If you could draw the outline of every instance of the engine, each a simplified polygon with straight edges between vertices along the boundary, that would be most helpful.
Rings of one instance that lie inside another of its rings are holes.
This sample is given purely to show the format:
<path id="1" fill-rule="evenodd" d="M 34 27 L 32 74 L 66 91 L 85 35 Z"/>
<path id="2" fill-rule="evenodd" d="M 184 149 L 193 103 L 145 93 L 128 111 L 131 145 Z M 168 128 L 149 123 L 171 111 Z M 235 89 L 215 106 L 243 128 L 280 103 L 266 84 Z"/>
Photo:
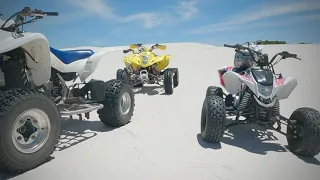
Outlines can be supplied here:
<path id="1" fill-rule="evenodd" d="M 144 68 L 141 68 L 143 67 L 139 66 L 134 70 L 132 70 L 134 74 L 139 75 L 140 75 L 140 71 L 145 70 L 149 73 L 152 74 L 157 75 L 159 72 L 156 66 L 154 65 Z M 131 68 L 129 69 L 132 69 L 132 67 L 130 66 Z"/>
<path id="2" fill-rule="evenodd" d="M 57 98 L 62 96 L 62 90 L 63 88 L 59 78 L 58 79 L 57 72 L 61 76 L 63 80 L 67 82 L 70 81 L 74 80 L 77 76 L 77 74 L 75 73 L 62 73 L 57 71 L 56 69 L 52 68 L 51 69 L 51 75 L 52 87 L 51 93 L 52 97 Z"/>
<path id="3" fill-rule="evenodd" d="M 275 118 L 279 113 L 280 109 L 279 104 L 279 102 L 276 102 L 274 106 L 267 108 L 263 106 L 260 105 L 253 96 L 252 92 L 248 91 L 245 91 L 245 92 L 242 98 L 241 97 L 239 101 L 233 100 L 235 107 L 239 107 L 237 109 L 242 112 L 241 115 L 254 120 L 264 124 L 272 123 L 277 120 Z M 235 103 L 240 102 L 237 104 Z"/>

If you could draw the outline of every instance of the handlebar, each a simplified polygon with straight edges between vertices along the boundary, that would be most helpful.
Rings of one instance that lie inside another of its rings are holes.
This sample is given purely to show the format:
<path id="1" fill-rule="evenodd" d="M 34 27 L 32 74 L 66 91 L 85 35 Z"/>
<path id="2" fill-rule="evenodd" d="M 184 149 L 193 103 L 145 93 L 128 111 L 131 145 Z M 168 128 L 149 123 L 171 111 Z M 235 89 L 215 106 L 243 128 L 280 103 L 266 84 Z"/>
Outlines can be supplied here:
<path id="1" fill-rule="evenodd" d="M 4 28 L 7 22 L 11 19 L 16 16 L 23 21 L 24 21 L 24 18 L 22 18 L 27 16 L 31 17 L 35 17 L 35 18 L 29 21 L 24 23 L 23 22 L 15 23 L 17 24 L 13 27 L 17 27 L 21 25 L 36 21 L 38 19 L 42 19 L 42 17 L 47 16 L 57 16 L 59 15 L 58 12 L 44 12 L 40 10 L 34 9 L 36 10 L 31 10 L 31 8 L 29 7 L 25 7 L 20 11 L 15 13 L 11 16 L 5 21 L 0 28 L 0 29 Z"/>
<path id="2" fill-rule="evenodd" d="M 243 46 L 239 44 L 233 45 L 224 44 L 224 47 L 234 48 L 235 49 L 239 49 L 240 50 L 241 49 L 250 51 L 256 53 L 258 55 L 264 56 L 262 55 L 264 54 L 258 51 L 252 50 L 251 48 Z"/>
<path id="3" fill-rule="evenodd" d="M 43 12 L 43 14 L 45 14 L 47 16 L 59 16 L 59 13 L 57 12 Z"/>
<path id="4" fill-rule="evenodd" d="M 128 50 L 123 50 L 124 55 L 125 54 L 133 50 L 131 49 L 126 49 Z"/>
<path id="5" fill-rule="evenodd" d="M 279 55 L 282 56 L 282 59 L 291 58 L 292 58 L 296 59 L 301 60 L 301 58 L 299 58 L 298 59 L 297 54 L 292 54 L 286 51 L 281 51 L 283 52 L 278 53 L 272 57 L 271 62 L 270 60 L 270 64 L 274 62 L 275 58 Z"/>
<path id="6" fill-rule="evenodd" d="M 22 16 L 38 17 L 49 16 L 57 16 L 59 15 L 58 12 L 43 12 L 42 10 L 34 9 L 36 10 L 31 10 L 31 8 L 30 7 L 26 7 L 24 8 L 16 14 L 18 14 Z"/>
<path id="7" fill-rule="evenodd" d="M 130 52 L 134 52 L 132 53 L 136 54 L 133 49 L 126 49 L 128 50 L 123 50 L 123 53 L 126 54 Z"/>
<path id="8" fill-rule="evenodd" d="M 297 57 L 297 54 L 289 54 L 285 57 L 290 58 L 295 58 L 296 59 L 301 60 L 301 59 Z"/>
<path id="9" fill-rule="evenodd" d="M 155 47 L 160 46 L 160 44 L 155 44 L 151 46 L 150 51 L 153 51 Z M 134 52 L 134 50 L 132 49 L 126 49 L 128 50 L 123 50 L 124 55 L 125 54 L 129 52 Z M 139 47 L 140 47 L 143 45 L 141 44 L 133 44 Z"/>
<path id="10" fill-rule="evenodd" d="M 224 44 L 224 47 L 235 48 L 235 46 L 233 45 Z"/>
<path id="11" fill-rule="evenodd" d="M 283 57 L 280 59 L 293 58 L 300 60 L 302 60 L 296 56 L 298 55 L 296 54 L 292 54 L 286 51 L 285 51 L 278 53 L 272 57 L 271 61 L 268 63 L 263 65 L 270 65 L 274 62 L 275 58 L 279 55 Z M 246 47 L 245 47 L 239 44 L 233 45 L 224 44 L 224 47 L 232 48 L 240 50 L 240 49 L 247 50 L 250 52 L 253 52 L 257 54 L 258 56 L 258 58 L 264 57 L 264 54 L 260 52 L 250 49 L 252 48 Z M 259 64 L 259 62 L 255 60 L 254 61 Z"/>

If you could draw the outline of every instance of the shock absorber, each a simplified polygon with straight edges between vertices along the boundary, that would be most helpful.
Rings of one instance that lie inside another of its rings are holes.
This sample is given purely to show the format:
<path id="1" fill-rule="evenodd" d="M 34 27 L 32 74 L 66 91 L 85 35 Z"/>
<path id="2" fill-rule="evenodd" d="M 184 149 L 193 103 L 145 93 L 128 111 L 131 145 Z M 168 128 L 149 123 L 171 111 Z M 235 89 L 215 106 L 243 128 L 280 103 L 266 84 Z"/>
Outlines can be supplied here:
<path id="1" fill-rule="evenodd" d="M 152 67 L 152 73 L 154 74 L 158 74 L 158 71 L 156 66 L 154 64 Z"/>
<path id="2" fill-rule="evenodd" d="M 136 70 L 133 72 L 137 75 L 141 75 L 140 74 L 141 67 L 139 66 L 137 66 Z"/>

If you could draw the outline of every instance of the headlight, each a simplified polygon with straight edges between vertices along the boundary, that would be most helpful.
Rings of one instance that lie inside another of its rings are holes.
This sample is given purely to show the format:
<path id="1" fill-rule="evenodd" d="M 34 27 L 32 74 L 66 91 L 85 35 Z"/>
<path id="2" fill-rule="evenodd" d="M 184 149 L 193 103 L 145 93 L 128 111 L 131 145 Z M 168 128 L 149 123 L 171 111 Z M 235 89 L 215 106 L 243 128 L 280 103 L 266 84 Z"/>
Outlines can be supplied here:
<path id="1" fill-rule="evenodd" d="M 270 96 L 272 94 L 273 86 L 263 86 L 258 84 L 258 89 L 259 93 L 265 96 Z"/>
<path id="2" fill-rule="evenodd" d="M 148 62 L 149 58 L 149 56 L 142 56 L 142 63 L 145 64 Z"/>

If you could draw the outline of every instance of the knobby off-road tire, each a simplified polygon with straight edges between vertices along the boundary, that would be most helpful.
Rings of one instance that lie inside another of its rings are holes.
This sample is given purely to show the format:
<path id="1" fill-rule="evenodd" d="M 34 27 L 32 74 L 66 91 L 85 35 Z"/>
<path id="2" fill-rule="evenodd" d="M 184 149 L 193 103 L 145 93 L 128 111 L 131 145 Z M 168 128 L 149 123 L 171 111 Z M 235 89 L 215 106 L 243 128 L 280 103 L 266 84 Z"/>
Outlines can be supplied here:
<path id="1" fill-rule="evenodd" d="M 179 83 L 179 72 L 178 68 L 172 68 L 172 70 L 174 73 L 173 81 L 174 87 L 174 88 L 178 87 Z"/>
<path id="2" fill-rule="evenodd" d="M 46 162 L 55 149 L 60 135 L 60 131 L 61 117 L 54 102 L 45 95 L 38 91 L 27 89 L 11 89 L 11 90 L 0 92 L 0 168 L 8 172 L 15 173 L 22 173 L 38 166 Z M 29 126 L 31 121 L 32 122 L 37 124 L 42 133 L 29 138 L 35 138 L 34 143 L 39 147 L 33 147 L 31 143 L 29 147 L 20 145 L 24 141 L 22 133 L 33 129 Z M 12 133 L 19 131 L 21 135 L 16 134 Z M 37 122 L 33 121 L 37 119 Z M 23 118 L 19 117 L 23 116 Z M 22 126 L 22 128 L 18 127 Z"/>
<path id="3" fill-rule="evenodd" d="M 130 78 L 128 73 L 123 69 L 118 69 L 117 72 L 116 78 L 119 80 L 121 80 L 128 84 L 130 83 Z"/>
<path id="4" fill-rule="evenodd" d="M 143 83 L 140 83 L 135 85 L 131 84 L 130 79 L 128 72 L 125 71 L 127 70 L 119 69 L 117 71 L 117 79 L 122 80 L 126 83 L 130 85 L 132 88 L 137 87 L 143 87 Z"/>
<path id="5" fill-rule="evenodd" d="M 303 137 L 299 138 L 294 138 L 290 137 L 295 129 L 288 126 L 287 127 L 287 132 L 289 136 L 287 136 L 287 139 L 289 150 L 295 154 L 303 156 L 311 157 L 315 156 L 319 153 L 320 149 L 320 115 L 319 111 L 316 110 L 311 108 L 298 108 L 291 114 L 290 119 L 298 121 L 297 122 L 298 127 L 299 125 L 303 127 L 304 134 Z"/>
<path id="6" fill-rule="evenodd" d="M 223 90 L 219 87 L 213 86 L 209 86 L 207 89 L 206 93 L 206 97 L 211 96 L 218 96 L 222 98 L 223 98 Z"/>
<path id="7" fill-rule="evenodd" d="M 201 118 L 201 136 L 204 141 L 208 142 L 212 142 L 214 143 L 219 142 L 222 137 L 223 137 L 226 125 L 226 111 L 225 104 L 223 98 L 222 98 L 218 96 L 209 96 L 205 98 L 202 109 Z"/>
<path id="8" fill-rule="evenodd" d="M 25 69 L 23 64 L 17 61 L 8 61 L 2 65 L 2 70 L 5 75 L 5 83 L 4 90 L 7 90 L 15 88 L 30 89 L 34 88 L 34 84 L 29 82 Z"/>
<path id="9" fill-rule="evenodd" d="M 164 80 L 163 82 L 166 95 L 167 94 L 173 94 L 174 88 L 174 73 L 172 69 L 167 69 L 164 73 Z"/>
<path id="10" fill-rule="evenodd" d="M 98 110 L 97 112 L 102 123 L 103 123 L 108 126 L 113 127 L 119 127 L 125 125 L 130 122 L 131 118 L 133 115 L 134 108 L 135 104 L 134 94 L 131 87 L 127 84 L 122 81 L 117 79 L 112 79 L 114 80 L 110 80 L 105 83 L 106 92 L 105 99 L 102 103 L 104 106 L 104 108 Z"/>

